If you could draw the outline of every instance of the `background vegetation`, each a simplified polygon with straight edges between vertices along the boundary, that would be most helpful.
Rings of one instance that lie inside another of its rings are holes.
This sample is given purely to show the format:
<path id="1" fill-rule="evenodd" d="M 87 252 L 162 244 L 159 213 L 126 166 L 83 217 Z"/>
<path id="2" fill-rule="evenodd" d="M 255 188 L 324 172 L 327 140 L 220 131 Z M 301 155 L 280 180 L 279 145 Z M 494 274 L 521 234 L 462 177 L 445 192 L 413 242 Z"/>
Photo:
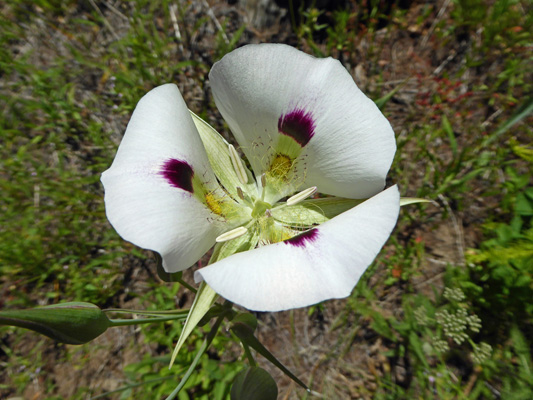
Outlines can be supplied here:
<path id="1" fill-rule="evenodd" d="M 192 299 L 176 285 L 164 283 L 157 278 L 153 256 L 121 240 L 105 219 L 100 173 L 109 166 L 135 104 L 146 91 L 162 83 L 177 82 L 190 108 L 224 133 L 228 132 L 214 105 L 206 76 L 212 64 L 230 50 L 246 43 L 285 42 L 317 56 L 332 56 L 342 61 L 364 92 L 379 102 L 397 133 L 398 150 L 389 181 L 399 183 L 403 195 L 431 198 L 436 204 L 405 207 L 393 236 L 350 298 L 284 313 L 258 315 L 260 340 L 291 370 L 325 399 L 528 399 L 533 398 L 532 350 L 533 324 L 533 188 L 532 81 L 533 12 L 531 0 L 418 0 L 393 2 L 373 0 L 322 2 L 201 1 L 11 0 L 0 6 L 0 307 L 8 309 L 78 300 L 90 301 L 102 307 L 170 309 L 189 306 Z M 166 323 L 159 326 L 117 328 L 85 346 L 64 346 L 20 329 L 0 327 L 0 397 L 34 399 L 163 398 L 175 387 L 203 337 L 200 329 L 193 335 L 172 370 L 167 369 L 170 352 L 180 332 L 180 323 Z M 228 399 L 231 381 L 244 364 L 228 332 L 218 337 L 179 399 Z M 258 361 L 276 377 L 282 399 L 312 399 L 265 361 Z"/>

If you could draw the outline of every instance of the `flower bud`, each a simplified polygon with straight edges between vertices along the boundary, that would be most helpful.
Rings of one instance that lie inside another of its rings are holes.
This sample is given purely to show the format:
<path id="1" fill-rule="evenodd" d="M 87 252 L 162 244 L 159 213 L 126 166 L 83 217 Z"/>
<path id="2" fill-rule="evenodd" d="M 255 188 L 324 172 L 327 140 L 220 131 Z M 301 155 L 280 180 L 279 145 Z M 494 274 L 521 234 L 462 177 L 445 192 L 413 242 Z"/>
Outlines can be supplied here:
<path id="1" fill-rule="evenodd" d="M 96 306 L 90 303 L 82 302 L 69 302 L 49 306 L 20 310 L 10 310 L 0 311 L 0 325 L 7 325 L 20 327 L 32 330 L 59 342 L 70 344 L 81 344 L 89 342 L 104 333 L 111 324 L 105 313 Z"/>

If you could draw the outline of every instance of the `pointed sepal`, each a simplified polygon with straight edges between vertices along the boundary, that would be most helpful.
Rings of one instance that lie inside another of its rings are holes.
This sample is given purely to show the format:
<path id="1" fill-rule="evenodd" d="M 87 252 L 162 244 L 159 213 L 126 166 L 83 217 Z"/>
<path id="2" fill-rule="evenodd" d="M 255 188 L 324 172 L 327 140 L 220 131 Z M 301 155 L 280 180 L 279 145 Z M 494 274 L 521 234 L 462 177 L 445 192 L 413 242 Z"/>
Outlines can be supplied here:
<path id="1" fill-rule="evenodd" d="M 208 285 L 203 281 L 199 288 L 182 331 L 172 355 L 169 368 L 171 368 L 179 351 L 186 340 L 194 329 L 200 322 L 204 316 L 210 309 L 217 297 L 216 292 Z"/>

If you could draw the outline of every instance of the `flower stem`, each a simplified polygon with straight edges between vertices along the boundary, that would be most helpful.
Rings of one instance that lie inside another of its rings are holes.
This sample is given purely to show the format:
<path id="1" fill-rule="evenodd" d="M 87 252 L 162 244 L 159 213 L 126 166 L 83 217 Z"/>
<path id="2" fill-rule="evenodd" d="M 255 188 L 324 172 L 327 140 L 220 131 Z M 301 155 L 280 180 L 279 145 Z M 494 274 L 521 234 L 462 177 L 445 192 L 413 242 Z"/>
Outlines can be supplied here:
<path id="1" fill-rule="evenodd" d="M 112 308 L 108 309 L 104 309 L 103 312 L 108 313 L 122 313 L 142 315 L 160 316 L 161 315 L 182 315 L 180 314 L 186 315 L 189 313 L 189 309 L 181 310 L 141 310 L 125 309 Z"/>
<path id="2" fill-rule="evenodd" d="M 245 355 L 251 367 L 256 367 L 257 365 L 254 358 L 253 357 L 249 348 L 248 345 L 242 342 L 243 347 Z"/>
<path id="3" fill-rule="evenodd" d="M 194 371 L 199 362 L 201 357 L 205 352 L 215 337 L 221 324 L 227 313 L 223 312 L 217 318 L 213 326 L 202 344 L 195 357 L 184 376 L 179 384 L 174 390 L 165 400 L 173 400 L 179 393 L 182 388 L 183 388 Z M 224 304 L 224 306 L 231 310 L 232 303 L 227 301 Z"/>
<path id="4" fill-rule="evenodd" d="M 163 322 L 175 320 L 185 320 L 187 316 L 185 315 L 174 315 L 176 316 L 160 317 L 147 318 L 131 319 L 110 319 L 110 327 L 124 326 L 144 324 Z"/>

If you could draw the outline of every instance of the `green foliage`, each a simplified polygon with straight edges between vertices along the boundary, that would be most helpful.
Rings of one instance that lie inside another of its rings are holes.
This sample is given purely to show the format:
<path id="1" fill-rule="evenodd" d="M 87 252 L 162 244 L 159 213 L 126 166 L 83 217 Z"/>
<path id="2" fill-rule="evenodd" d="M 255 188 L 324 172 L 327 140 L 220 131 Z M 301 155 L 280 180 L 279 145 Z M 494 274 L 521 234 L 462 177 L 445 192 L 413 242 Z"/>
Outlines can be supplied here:
<path id="1" fill-rule="evenodd" d="M 529 164 L 529 171 L 519 175 L 515 168 L 509 167 L 506 170 L 507 179 L 505 185 L 507 191 L 502 201 L 502 208 L 507 210 L 507 220 L 503 222 L 497 221 L 487 222 L 484 226 L 486 238 L 479 248 L 470 250 L 467 258 L 470 268 L 466 271 L 456 272 L 454 276 L 459 276 L 466 281 L 465 288 L 476 305 L 491 322 L 490 331 L 494 331 L 493 340 L 501 340 L 502 336 L 507 337 L 510 326 L 515 325 L 526 332 L 532 328 L 533 306 L 530 302 L 524 300 L 533 296 L 533 187 L 530 181 L 533 164 Z"/>
<path id="2" fill-rule="evenodd" d="M 278 391 L 277 386 L 274 380 L 265 370 L 258 367 L 251 367 L 240 372 L 237 376 L 231 391 L 231 400 L 246 400 L 250 399 L 263 400 L 276 400 L 278 396 Z"/>
<path id="3" fill-rule="evenodd" d="M 370 269 L 332 325 L 339 344 L 324 357 L 334 361 L 333 371 L 345 368 L 342 358 L 356 341 L 381 345 L 386 362 L 361 397 L 381 399 L 434 398 L 488 399 L 494 398 L 531 399 L 531 380 L 533 208 L 531 129 L 531 56 L 533 14 L 528 0 L 455 0 L 440 16 L 440 3 L 429 2 L 407 12 L 394 8 L 388 16 L 377 1 L 351 2 L 353 7 L 326 13 L 315 7 L 292 10 L 294 38 L 287 39 L 318 56 L 336 56 L 353 73 L 359 67 L 364 73 L 360 84 L 390 117 L 398 135 L 398 151 L 390 178 L 410 195 L 435 200 L 440 204 L 404 206 L 398 229 L 374 267 Z M 183 295 L 179 285 L 159 282 L 149 255 L 122 241 L 106 222 L 99 174 L 109 166 L 132 109 L 145 91 L 164 82 L 178 82 L 190 107 L 220 128 L 206 82 L 211 63 L 250 39 L 253 31 L 243 24 L 235 26 L 224 13 L 217 27 L 200 1 L 85 2 L 46 0 L 14 0 L 0 7 L 0 171 L 0 283 L 2 308 L 15 308 L 82 299 L 109 308 L 127 300 L 148 310 L 174 310 Z M 192 332 L 174 366 L 169 370 L 170 353 L 184 327 L 178 320 L 141 327 L 134 335 L 151 353 L 124 366 L 124 386 L 101 397 L 117 399 L 162 398 L 174 390 L 201 349 L 210 330 L 208 323 Z M 229 399 L 233 380 L 253 358 L 253 345 L 268 358 L 273 355 L 260 345 L 245 316 L 213 338 L 209 351 L 202 351 L 178 399 Z M 5 326 L 0 329 L 0 361 L 8 382 L 0 382 L 0 391 L 21 395 L 34 381 L 43 382 L 43 398 L 58 399 L 55 379 L 50 372 L 49 342 Z M 439 274 L 425 265 L 432 249 L 421 233 L 456 215 L 467 218 L 468 211 L 477 216 L 467 223 L 475 227 L 466 256 L 467 265 L 442 266 L 443 279 L 421 285 L 427 274 Z M 413 64 L 405 65 L 405 74 L 390 73 L 392 59 L 407 51 Z M 386 44 L 399 42 L 404 36 L 412 36 L 412 46 L 390 51 Z M 70 362 L 64 349 L 60 346 L 52 363 Z M 308 316 L 322 314 L 330 305 L 326 303 L 311 308 Z M 79 388 L 73 398 L 91 396 L 89 388 Z M 132 276 L 141 276 L 142 285 L 130 286 Z M 365 372 L 346 370 L 343 379 Z M 86 346 L 83 362 L 90 358 L 93 348 Z M 172 11 L 181 31 L 181 39 L 176 34 Z M 243 354 L 235 334 L 245 342 Z M 22 353 L 26 341 L 35 344 Z"/>

